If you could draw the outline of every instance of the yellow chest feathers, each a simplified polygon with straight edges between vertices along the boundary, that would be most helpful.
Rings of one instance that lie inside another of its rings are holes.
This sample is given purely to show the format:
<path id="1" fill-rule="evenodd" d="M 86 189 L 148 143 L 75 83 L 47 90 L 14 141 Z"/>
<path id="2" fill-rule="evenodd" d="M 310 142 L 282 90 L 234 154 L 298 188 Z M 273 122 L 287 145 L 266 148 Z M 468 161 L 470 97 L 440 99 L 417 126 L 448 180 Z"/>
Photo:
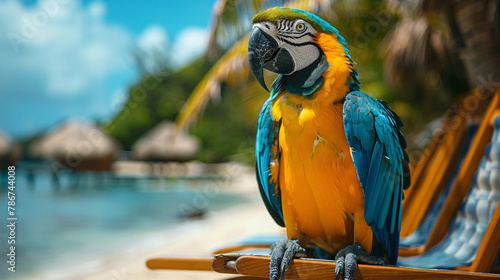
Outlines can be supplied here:
<path id="1" fill-rule="evenodd" d="M 317 34 L 315 39 L 324 52 L 330 67 L 322 76 L 323 80 L 322 87 L 310 96 L 306 97 L 282 92 L 273 101 L 271 112 L 274 119 L 281 122 L 279 133 L 279 146 L 281 150 L 278 169 L 273 170 L 273 176 L 278 175 L 282 198 L 282 206 L 288 237 L 292 239 L 299 238 L 303 246 L 310 240 L 329 252 L 334 253 L 348 245 L 359 241 L 367 251 L 371 251 L 371 231 L 364 221 L 363 203 L 364 199 L 345 134 L 343 122 L 343 100 L 349 90 L 347 80 L 352 70 L 352 66 L 342 47 L 332 35 L 324 34 Z"/>

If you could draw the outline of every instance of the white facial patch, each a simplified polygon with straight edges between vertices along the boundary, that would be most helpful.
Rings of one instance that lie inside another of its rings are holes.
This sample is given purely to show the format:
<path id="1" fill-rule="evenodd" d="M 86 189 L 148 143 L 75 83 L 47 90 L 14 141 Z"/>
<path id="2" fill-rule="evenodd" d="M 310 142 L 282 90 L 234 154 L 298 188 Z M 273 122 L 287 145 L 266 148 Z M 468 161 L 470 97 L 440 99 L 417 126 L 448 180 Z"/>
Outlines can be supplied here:
<path id="1" fill-rule="evenodd" d="M 283 19 L 279 19 L 276 23 L 276 25 L 268 21 L 261 22 L 253 24 L 253 28 L 257 27 L 275 39 L 279 47 L 287 50 L 292 56 L 294 60 L 294 70 L 290 74 L 305 68 L 315 61 L 320 56 L 320 52 L 317 46 L 314 44 L 313 37 L 317 32 L 310 24 L 303 20 L 299 19 L 294 21 Z"/>

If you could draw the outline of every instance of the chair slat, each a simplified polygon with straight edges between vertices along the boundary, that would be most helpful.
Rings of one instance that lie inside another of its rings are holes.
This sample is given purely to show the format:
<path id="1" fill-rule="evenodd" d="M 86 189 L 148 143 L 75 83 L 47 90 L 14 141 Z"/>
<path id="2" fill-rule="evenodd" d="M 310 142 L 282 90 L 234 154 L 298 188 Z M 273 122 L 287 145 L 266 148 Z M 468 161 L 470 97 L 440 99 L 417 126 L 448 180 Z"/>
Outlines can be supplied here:
<path id="1" fill-rule="evenodd" d="M 485 112 L 493 96 L 487 92 L 477 89 L 466 96 L 459 99 L 452 104 L 443 118 L 443 121 L 439 130 L 432 138 L 416 166 L 412 172 L 412 182 L 411 186 L 405 193 L 405 198 L 403 201 L 403 212 L 401 230 L 401 236 L 406 237 L 415 231 L 421 223 L 434 203 L 445 188 L 449 181 L 460 156 L 461 151 L 467 136 L 467 128 L 469 124 L 476 122 L 483 118 Z"/>
<path id="2" fill-rule="evenodd" d="M 212 264 L 212 256 L 202 257 L 188 257 L 166 256 L 161 256 L 147 260 L 146 266 L 151 269 L 159 269 L 182 270 L 212 271 L 211 262 Z"/>
<path id="3" fill-rule="evenodd" d="M 448 232 L 449 227 L 451 223 L 467 195 L 472 184 L 474 175 L 478 168 L 480 162 L 484 155 L 487 146 L 491 139 L 493 132 L 492 120 L 498 108 L 500 108 L 500 94 L 497 92 L 494 96 L 480 126 L 478 131 L 465 158 L 461 168 L 452 187 L 445 203 L 437 219 L 434 227 L 425 246 L 426 250 L 431 248 L 437 244 L 445 237 Z"/>
<path id="4" fill-rule="evenodd" d="M 389 266 L 364 265 L 360 264 L 356 270 L 355 279 L 371 280 L 394 279 L 489 279 L 500 279 L 500 275 L 483 273 L 477 273 L 447 270 L 427 269 L 419 269 Z M 285 279 L 335 279 L 335 262 L 312 259 L 294 259 L 288 270 L 285 274 Z M 247 276 L 269 278 L 269 265 L 270 261 L 269 257 L 249 256 L 241 256 L 236 261 L 236 270 L 241 274 Z"/>
<path id="5" fill-rule="evenodd" d="M 497 259 L 500 253 L 500 201 L 486 232 L 477 254 L 476 257 L 471 266 L 470 271 L 477 272 L 490 272 L 496 259 Z"/>

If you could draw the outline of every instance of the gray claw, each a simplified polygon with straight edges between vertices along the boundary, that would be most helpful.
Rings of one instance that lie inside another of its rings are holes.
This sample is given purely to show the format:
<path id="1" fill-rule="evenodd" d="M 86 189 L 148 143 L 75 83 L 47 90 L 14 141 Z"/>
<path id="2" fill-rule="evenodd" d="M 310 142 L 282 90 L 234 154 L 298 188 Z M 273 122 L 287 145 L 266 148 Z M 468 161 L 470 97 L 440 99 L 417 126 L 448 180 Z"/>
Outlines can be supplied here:
<path id="1" fill-rule="evenodd" d="M 342 275 L 344 280 L 353 280 L 358 262 L 367 264 L 382 265 L 385 263 L 383 258 L 378 257 L 370 255 L 364 251 L 361 245 L 356 244 L 348 246 L 337 253 L 336 258 L 336 265 L 335 269 L 336 275 L 336 280 Z"/>
<path id="2" fill-rule="evenodd" d="M 288 269 L 292 260 L 295 256 L 299 257 L 306 256 L 306 251 L 299 245 L 298 240 L 292 240 L 282 239 L 271 246 L 270 280 L 278 280 L 279 278 L 284 279 L 284 274 Z"/>
<path id="3" fill-rule="evenodd" d="M 283 280 L 284 280 L 285 276 L 285 270 L 286 272 L 288 268 L 288 264 L 287 266 L 286 261 L 282 261 L 281 265 L 280 276 L 281 276 L 280 279 Z"/>
<path id="4" fill-rule="evenodd" d="M 347 253 L 345 257 L 345 263 L 344 274 L 345 272 L 344 280 L 349 280 L 354 279 L 355 270 L 357 266 L 357 256 L 352 253 Z"/>
<path id="5" fill-rule="evenodd" d="M 334 279 L 339 280 L 341 275 L 343 275 L 344 271 L 344 256 L 340 256 L 340 257 L 336 259 L 336 264 L 335 268 L 336 278 Z"/>

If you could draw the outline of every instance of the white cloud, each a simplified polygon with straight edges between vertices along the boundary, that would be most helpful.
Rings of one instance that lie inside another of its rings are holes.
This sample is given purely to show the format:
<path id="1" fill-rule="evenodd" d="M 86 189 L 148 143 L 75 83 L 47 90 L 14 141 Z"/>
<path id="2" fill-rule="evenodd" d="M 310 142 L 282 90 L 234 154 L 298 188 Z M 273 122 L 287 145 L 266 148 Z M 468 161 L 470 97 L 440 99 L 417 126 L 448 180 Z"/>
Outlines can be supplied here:
<path id="1" fill-rule="evenodd" d="M 0 129 L 15 137 L 29 134 L 56 124 L 65 119 L 72 117 L 79 117 L 88 119 L 110 117 L 117 109 L 124 96 L 125 88 L 136 78 L 137 70 L 133 55 L 134 46 L 142 51 L 166 55 L 175 67 L 182 67 L 205 52 L 208 38 L 207 30 L 194 27 L 189 27 L 181 31 L 174 40 L 169 40 L 164 27 L 154 25 L 147 28 L 137 39 L 124 27 L 108 21 L 106 4 L 98 0 L 85 5 L 79 0 L 40 0 L 36 5 L 26 5 L 20 0 L 0 0 L 0 60 L 3 64 L 0 68 Z M 158 61 L 155 57 L 146 55 L 146 59 L 150 60 L 152 65 Z"/>
<path id="2" fill-rule="evenodd" d="M 106 13 L 106 7 L 104 3 L 96 1 L 96 2 L 91 3 L 88 8 L 89 14 L 90 16 L 98 18 L 102 18 Z"/>
<path id="3" fill-rule="evenodd" d="M 137 41 L 138 41 L 138 45 L 140 49 L 146 52 L 150 52 L 159 51 L 166 52 L 168 45 L 168 39 L 167 32 L 160 26 L 156 25 L 152 25 L 147 28 L 139 37 Z"/>
<path id="4" fill-rule="evenodd" d="M 168 38 L 167 33 L 161 26 L 156 25 L 152 25 L 145 29 L 142 33 L 137 40 L 137 45 L 143 65 L 148 72 L 152 72 L 158 71 L 158 67 L 168 60 L 169 48 Z"/>
<path id="5" fill-rule="evenodd" d="M 79 1 L 65 0 L 44 0 L 33 6 L 25 6 L 19 1 L 0 1 L 0 29 L 8 36 L 0 36 L 0 60 L 3 64 L 0 68 L 0 128 L 14 134 L 24 134 L 30 125 L 43 128 L 69 116 L 80 116 L 91 118 L 107 116 L 113 89 L 122 86 L 118 80 L 131 79 L 135 76 L 135 65 L 132 58 L 132 48 L 134 41 L 131 34 L 124 27 L 106 22 L 106 5 L 101 2 L 94 2 L 85 7 Z M 6 120 L 14 114 L 17 123 L 26 122 L 26 125 L 15 125 Z"/>
<path id="6" fill-rule="evenodd" d="M 111 103 L 110 110 L 115 114 L 119 113 L 122 109 L 123 107 L 126 103 L 128 99 L 128 95 L 127 93 L 128 89 L 121 87 L 114 90 L 111 96 Z"/>
<path id="7" fill-rule="evenodd" d="M 169 44 L 167 33 L 163 27 L 155 25 L 147 27 L 139 37 L 137 40 L 138 49 L 140 50 L 144 65 L 148 71 L 152 72 L 157 68 L 158 62 L 162 62 L 167 59 L 174 68 L 179 68 L 184 66 L 200 56 L 205 52 L 208 41 L 208 30 L 197 27 L 187 27 L 179 32 L 172 44 Z"/>
<path id="8" fill-rule="evenodd" d="M 180 32 L 177 37 L 172 48 L 172 54 L 171 59 L 174 65 L 175 66 L 180 67 L 185 65 L 195 59 L 199 57 L 205 52 L 208 42 L 208 30 L 196 27 L 187 27 Z"/>
<path id="9" fill-rule="evenodd" d="M 68 96 L 85 94 L 91 85 L 105 80 L 110 75 L 119 70 L 127 67 L 131 43 L 131 37 L 122 27 L 106 25 L 102 19 L 106 10 L 104 4 L 100 2 L 91 3 L 86 10 L 76 1 L 61 1 L 49 0 L 31 8 L 23 7 L 13 1 L 0 2 L 0 18 L 9 13 L 13 22 L 2 26 L 8 30 L 11 37 L 10 44 L 11 48 L 2 51 L 2 61 L 13 64 L 14 71 L 18 70 L 21 74 L 24 67 L 28 67 L 32 70 L 36 70 L 45 78 L 40 90 L 47 94 Z M 19 38 L 19 42 L 11 38 Z M 19 60 L 25 63 L 18 64 Z"/>

